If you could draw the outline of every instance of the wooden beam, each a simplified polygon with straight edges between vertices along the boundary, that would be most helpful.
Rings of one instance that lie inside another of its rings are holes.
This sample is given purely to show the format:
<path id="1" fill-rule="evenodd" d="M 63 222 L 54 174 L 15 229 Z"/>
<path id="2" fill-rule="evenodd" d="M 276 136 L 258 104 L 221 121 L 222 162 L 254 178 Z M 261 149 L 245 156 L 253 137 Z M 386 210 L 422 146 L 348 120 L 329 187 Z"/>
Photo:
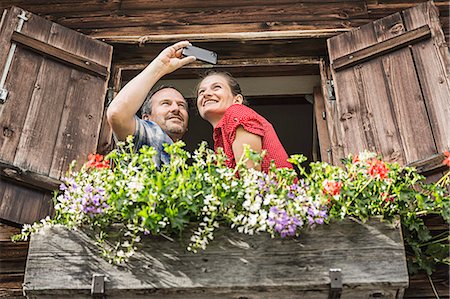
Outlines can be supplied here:
<path id="1" fill-rule="evenodd" d="M 442 163 L 445 158 L 444 154 L 436 154 L 425 159 L 419 160 L 408 164 L 405 166 L 414 167 L 415 167 L 419 173 L 424 174 L 429 174 L 441 171 L 443 171 L 448 167 Z"/>
<path id="2" fill-rule="evenodd" d="M 319 65 L 320 58 L 318 57 L 302 56 L 304 57 L 273 57 L 261 58 L 239 59 L 220 59 L 219 55 L 218 64 L 212 66 L 212 65 L 199 62 L 195 62 L 187 65 L 182 68 L 187 69 L 208 69 L 213 67 L 216 68 L 250 67 L 277 66 L 311 65 Z M 115 66 L 122 71 L 143 70 L 149 63 L 138 63 L 136 64 L 116 64 Z"/>
<path id="3" fill-rule="evenodd" d="M 107 78 L 109 74 L 108 68 L 95 62 L 91 60 L 66 51 L 48 44 L 19 32 L 15 31 L 12 35 L 11 40 L 33 51 L 61 62 L 77 68 L 97 76 Z"/>
<path id="4" fill-rule="evenodd" d="M 110 43 L 135 44 L 142 45 L 152 43 L 170 43 L 177 42 L 181 40 L 188 40 L 192 42 L 210 42 L 249 41 L 263 41 L 293 39 L 324 38 L 332 37 L 339 33 L 346 32 L 350 29 L 342 28 L 337 28 L 333 29 L 307 30 L 270 31 L 254 32 L 237 32 L 215 33 L 206 33 L 202 34 L 198 33 L 184 34 L 154 35 L 136 36 L 104 36 L 98 35 L 94 38 Z"/>
<path id="5" fill-rule="evenodd" d="M 0 177 L 8 179 L 18 183 L 23 184 L 32 188 L 47 191 L 53 191 L 57 190 L 62 183 L 60 180 L 43 175 L 35 172 L 20 168 L 5 161 L 0 160 Z"/>
<path id="6" fill-rule="evenodd" d="M 379 43 L 373 45 L 338 58 L 331 62 L 332 67 L 336 72 L 344 69 L 391 52 L 418 42 L 431 37 L 431 31 L 429 25 L 425 25 L 415 29 L 404 33 Z"/>

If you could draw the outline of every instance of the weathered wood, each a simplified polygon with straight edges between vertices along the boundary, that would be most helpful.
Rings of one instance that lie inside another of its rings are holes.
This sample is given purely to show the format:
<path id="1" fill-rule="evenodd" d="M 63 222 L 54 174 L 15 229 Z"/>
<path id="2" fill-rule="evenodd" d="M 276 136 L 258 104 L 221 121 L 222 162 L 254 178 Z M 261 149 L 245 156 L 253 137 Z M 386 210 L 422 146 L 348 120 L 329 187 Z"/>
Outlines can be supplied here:
<path id="1" fill-rule="evenodd" d="M 242 235 L 223 227 L 215 233 L 215 238 L 206 250 L 197 254 L 188 253 L 184 248 L 191 232 L 185 232 L 183 242 L 171 242 L 161 237 L 145 237 L 143 247 L 126 267 L 116 267 L 101 259 L 92 241 L 82 231 L 71 231 L 61 228 L 46 229 L 31 238 L 23 292 L 32 298 L 53 298 L 64 296 L 75 298 L 89 298 L 93 273 L 107 274 L 105 289 L 108 298 L 150 298 L 163 296 L 167 298 L 209 298 L 213 296 L 224 298 L 250 297 L 315 298 L 328 298 L 330 280 L 328 274 L 329 268 L 342 268 L 343 284 L 342 298 L 365 298 L 380 292 L 387 298 L 397 298 L 397 292 L 407 287 L 408 278 L 400 229 L 375 220 L 364 224 L 347 220 L 307 231 L 299 239 L 272 239 L 266 234 L 252 236 Z"/>
<path id="2" fill-rule="evenodd" d="M 431 37 L 431 31 L 428 25 L 424 25 L 419 28 L 401 34 L 384 41 L 343 56 L 335 59 L 332 64 L 332 67 L 337 71 L 347 68 L 366 61 L 370 59 L 373 59 L 379 56 L 387 54 L 401 48 L 414 44 Z"/>
<path id="3" fill-rule="evenodd" d="M 192 42 L 200 41 L 203 42 L 221 42 L 238 41 L 242 42 L 249 41 L 266 41 L 277 40 L 294 39 L 317 38 L 327 38 L 336 35 L 337 33 L 346 32 L 346 29 L 324 29 L 320 30 L 299 30 L 277 31 L 249 32 L 214 33 L 207 33 L 201 34 L 197 33 L 185 34 L 156 35 L 134 36 L 110 36 L 106 37 L 97 36 L 97 38 L 107 42 L 127 44 L 137 44 L 142 45 L 148 43 L 161 43 L 176 42 L 182 40 L 188 40 Z"/>
<path id="4" fill-rule="evenodd" d="M 326 160 L 333 164 L 340 164 L 340 159 L 344 157 L 344 150 L 342 142 L 342 136 L 341 127 L 339 126 L 339 122 L 336 99 L 334 94 L 330 94 L 330 85 L 332 81 L 330 68 L 328 63 L 321 59 L 320 67 L 320 71 L 322 86 L 322 93 L 324 96 L 324 100 L 326 120 L 328 131 L 329 136 L 331 144 L 331 148 L 327 149 L 326 150 Z M 334 96 L 334 99 L 329 98 Z M 322 159 L 325 159 L 323 156 Z"/>
<path id="5" fill-rule="evenodd" d="M 87 158 L 88 153 L 96 152 L 99 132 L 103 116 L 107 77 L 100 77 L 89 72 L 82 72 L 67 65 L 40 55 L 19 46 L 16 51 L 6 84 L 9 94 L 6 103 L 0 106 L 1 123 L 4 135 L 0 135 L 0 159 L 23 170 L 57 179 L 64 175 L 70 162 L 74 159 L 81 161 Z M 36 16 L 29 14 L 21 32 L 26 36 L 33 39 L 33 47 L 38 46 L 41 51 L 52 51 L 61 56 L 82 58 L 93 65 L 102 66 L 104 75 L 108 75 L 112 52 L 111 46 L 92 39 Z M 36 191 L 4 181 L 0 185 L 2 197 L 0 201 L 0 218 L 19 223 L 32 222 L 44 217 L 52 212 L 51 197 L 44 192 Z M 21 10 L 13 7 L 8 13 L 16 18 Z M 20 39 L 27 44 L 31 39 Z M 22 36 L 16 34 L 16 43 Z M 49 186 L 39 186 L 39 190 L 45 189 Z M 14 27 L 4 27 L 14 31 Z M 12 36 L 2 31 L 6 36 Z M 11 44 L 10 40 L 3 41 Z"/>
<path id="6" fill-rule="evenodd" d="M 26 35 L 19 32 L 13 32 L 11 37 L 11 41 L 18 43 L 27 48 L 40 54 L 57 60 L 58 61 L 83 70 L 90 73 L 104 77 L 108 77 L 108 67 L 100 65 L 91 60 L 66 51 L 55 47 L 44 42 L 38 40 L 32 37 Z"/>
<path id="7" fill-rule="evenodd" d="M 416 168 L 419 173 L 424 174 L 428 174 L 437 172 L 442 171 L 448 168 L 448 166 L 444 165 L 442 162 L 445 158 L 444 154 L 436 154 L 421 160 L 412 162 L 407 164 L 407 166 L 414 167 Z"/>
<path id="8" fill-rule="evenodd" d="M 0 8 L 16 5 L 88 35 L 118 45 L 124 40 L 138 40 L 143 36 L 191 34 L 223 34 L 245 32 L 260 32 L 316 30 L 350 30 L 403 9 L 411 7 L 427 0 L 394 0 L 386 2 L 367 0 L 349 0 L 345 1 L 311 0 L 296 1 L 292 0 L 274 1 L 215 1 L 213 6 L 207 2 L 171 0 L 163 1 L 124 1 L 112 0 L 100 2 L 95 0 L 67 2 L 63 0 L 39 1 L 14 0 L 0 2 Z M 303 50 L 311 44 L 315 48 L 313 52 L 326 56 L 325 40 L 316 36 L 304 40 L 304 45 L 297 47 L 298 55 L 308 55 Z M 441 15 L 440 19 L 447 41 L 449 33 L 449 9 L 450 1 L 436 0 L 435 5 L 439 8 Z M 132 47 L 127 51 L 116 51 L 126 61 L 137 59 Z M 152 51 L 154 45 L 150 45 L 143 50 Z M 261 48 L 260 52 L 265 53 L 267 49 Z M 150 60 L 143 58 L 140 62 Z M 315 43 L 320 39 L 320 45 Z"/>
<path id="9" fill-rule="evenodd" d="M 352 68 L 343 70 L 339 73 L 332 69 L 331 71 L 336 98 L 334 105 L 336 113 L 333 119 L 338 134 L 335 136 L 339 138 L 338 144 L 342 145 L 343 152 L 334 154 L 334 163 L 339 163 L 340 160 L 350 154 L 356 154 L 365 149 L 369 149 L 367 135 L 371 130 L 365 130 L 364 121 L 365 114 L 361 81 L 359 77 L 358 70 Z M 373 35 L 367 25 L 349 32 L 340 35 L 328 40 L 328 44 L 330 63 L 331 65 L 335 59 L 344 55 L 365 47 L 370 43 L 369 39 Z"/>
<path id="10" fill-rule="evenodd" d="M 50 177 L 25 169 L 15 166 L 10 163 L 0 160 L 0 176 L 14 181 L 20 183 L 30 186 L 36 189 L 50 191 L 55 191 L 62 182 L 60 180 Z"/>
<path id="11" fill-rule="evenodd" d="M 13 243 L 10 237 L 20 232 L 20 228 L 9 225 L 8 224 L 0 223 L 0 298 L 26 298 L 21 296 L 22 294 L 22 286 L 24 275 L 29 242 L 21 242 Z"/>
<path id="12" fill-rule="evenodd" d="M 258 77 L 292 75 L 292 76 L 307 75 L 313 75 L 318 74 L 319 66 L 319 59 L 317 56 L 305 57 L 278 57 L 256 58 L 249 58 L 223 59 L 219 55 L 218 64 L 213 68 L 232 73 L 236 77 Z M 211 65 L 203 63 L 192 63 L 170 74 L 164 76 L 164 79 L 192 79 L 201 75 L 211 68 Z M 115 66 L 117 74 L 114 74 L 115 82 L 114 86 L 120 86 L 121 82 L 127 82 L 133 78 L 148 65 L 148 63 L 128 64 L 123 64 L 117 63 Z"/>
<path id="13" fill-rule="evenodd" d="M 441 153 L 450 149 L 450 127 L 449 123 L 450 117 L 450 56 L 439 22 L 437 10 L 431 3 L 423 3 L 413 10 L 405 11 L 403 14 L 406 30 L 413 30 L 426 24 L 430 25 L 433 37 L 433 42 L 422 42 L 411 47 L 411 49 L 426 107 L 433 134 L 433 137 L 436 144 L 437 152 Z"/>
<path id="14" fill-rule="evenodd" d="M 326 119 L 325 101 L 327 101 L 324 96 L 322 92 L 322 88 L 317 86 L 314 90 L 314 109 L 315 121 L 317 129 L 317 132 L 319 143 L 321 159 L 320 160 L 331 164 L 332 162 L 328 156 L 328 152 L 331 148 L 331 143 L 328 130 Z"/>
<path id="15" fill-rule="evenodd" d="M 384 69 L 384 75 L 388 84 L 391 101 L 403 146 L 406 162 L 412 162 L 417 160 L 426 158 L 436 153 L 436 148 L 423 96 L 411 53 L 410 49 L 402 49 L 381 58 Z M 374 22 L 374 27 L 377 34 L 378 41 L 383 41 L 401 33 L 406 30 L 404 26 L 402 18 L 400 14 L 395 14 Z M 432 42 L 431 39 L 426 42 Z"/>
<path id="16" fill-rule="evenodd" d="M 436 148 L 428 117 L 415 66 L 409 49 L 401 49 L 341 71 L 333 69 L 333 76 L 335 83 L 340 124 L 343 134 L 341 142 L 346 145 L 344 154 L 357 153 L 363 150 L 369 150 L 379 153 L 387 160 L 393 162 L 408 163 L 427 158 L 431 155 L 436 154 Z M 329 40 L 330 58 L 332 63 L 339 58 L 372 45 L 389 40 L 406 32 L 400 14 L 395 14 L 360 28 L 333 38 Z M 433 43 L 432 38 L 426 43 Z"/>

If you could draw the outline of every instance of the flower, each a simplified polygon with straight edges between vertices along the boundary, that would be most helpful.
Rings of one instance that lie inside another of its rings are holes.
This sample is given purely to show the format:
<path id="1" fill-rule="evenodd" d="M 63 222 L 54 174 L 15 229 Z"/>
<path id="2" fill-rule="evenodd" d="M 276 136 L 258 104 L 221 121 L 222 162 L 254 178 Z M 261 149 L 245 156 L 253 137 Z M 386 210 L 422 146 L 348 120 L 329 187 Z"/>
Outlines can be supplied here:
<path id="1" fill-rule="evenodd" d="M 450 153 L 449 151 L 445 151 L 444 154 L 447 157 L 443 160 L 442 164 L 446 165 L 450 167 Z"/>
<path id="2" fill-rule="evenodd" d="M 327 194 L 332 196 L 339 195 L 342 186 L 342 182 L 337 182 L 333 180 L 331 180 L 325 179 L 322 184 L 323 186 L 323 190 L 322 190 L 324 194 Z"/>
<path id="3" fill-rule="evenodd" d="M 446 260 L 434 254 L 436 249 L 428 246 L 434 241 L 427 238 L 430 234 L 420 217 L 429 214 L 438 214 L 450 223 L 448 209 L 450 197 L 446 187 L 449 183 L 450 170 L 436 184 L 426 184 L 423 177 L 414 168 L 402 167 L 395 163 L 386 163 L 377 158 L 375 153 L 363 152 L 344 160 L 344 168 L 321 162 L 310 163 L 308 172 L 301 164 L 305 160 L 298 154 L 290 158 L 299 173 L 292 169 L 278 169 L 273 167 L 269 173 L 263 173 L 239 163 L 233 170 L 223 164 L 226 158 L 220 150 L 216 153 L 202 144 L 190 161 L 190 154 L 182 149 L 183 144 L 178 142 L 166 147 L 173 160 L 156 170 L 153 160 L 156 150 L 144 146 L 137 153 L 129 140 L 129 149 L 121 145 L 105 157 L 98 154 L 89 155 L 89 161 L 77 172 L 72 171 L 74 163 L 55 197 L 55 218 L 24 227 L 20 237 L 24 239 L 44 226 L 60 224 L 70 227 L 86 227 L 99 232 L 96 239 L 103 255 L 114 263 L 125 261 L 136 251 L 135 244 L 147 235 L 160 235 L 168 238 L 183 231 L 192 220 L 199 223 L 188 244 L 188 250 L 195 252 L 206 247 L 214 238 L 215 229 L 219 226 L 219 219 L 238 231 L 250 235 L 262 232 L 284 237 L 301 235 L 300 229 L 326 223 L 330 220 L 350 217 L 365 221 L 371 217 L 378 216 L 387 221 L 400 218 L 406 242 L 413 248 L 415 255 L 413 263 L 424 269 L 432 269 L 424 263 Z M 116 223 L 123 226 L 117 241 L 109 239 L 108 232 Z M 450 153 L 446 150 L 444 164 L 450 166 Z"/>
<path id="4" fill-rule="evenodd" d="M 385 179 L 388 175 L 389 170 L 384 162 L 379 160 L 375 158 L 368 160 L 368 164 L 369 166 L 368 171 L 367 171 L 370 176 L 375 177 L 379 177 L 381 180 Z"/>
<path id="5" fill-rule="evenodd" d="M 91 168 L 101 169 L 104 168 L 108 168 L 110 167 L 109 162 L 108 160 L 103 160 L 104 158 L 102 155 L 98 154 L 89 154 L 88 157 L 89 160 L 88 161 L 85 165 L 88 169 Z"/>

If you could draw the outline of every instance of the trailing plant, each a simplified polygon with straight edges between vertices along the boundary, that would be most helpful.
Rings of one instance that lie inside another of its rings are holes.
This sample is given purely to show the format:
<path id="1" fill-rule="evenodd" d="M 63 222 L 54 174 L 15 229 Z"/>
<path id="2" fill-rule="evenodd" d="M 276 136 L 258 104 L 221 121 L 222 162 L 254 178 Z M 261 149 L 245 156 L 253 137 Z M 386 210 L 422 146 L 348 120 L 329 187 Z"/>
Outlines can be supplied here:
<path id="1" fill-rule="evenodd" d="M 425 184 L 425 178 L 417 173 L 414 168 L 402 167 L 395 163 L 385 163 L 372 153 L 365 152 L 345 159 L 342 168 L 321 162 L 310 163 L 308 172 L 303 165 L 306 159 L 303 155 L 292 155 L 289 160 L 298 170 L 271 167 L 269 174 L 246 168 L 247 158 L 258 164 L 263 156 L 246 149 L 245 155 L 234 168 L 226 168 L 224 151 L 212 152 L 204 142 L 191 154 L 183 149 L 184 143 L 178 142 L 165 148 L 171 156 L 170 162 L 158 169 L 153 161 L 156 151 L 146 146 L 135 152 L 132 141 L 128 139 L 105 157 L 92 154 L 79 171 L 75 171 L 76 162 L 72 163 L 59 192 L 55 194 L 55 216 L 30 225 L 24 225 L 20 235 L 15 236 L 13 240 L 25 240 L 33 233 L 45 226 L 62 225 L 72 229 L 86 227 L 92 231 L 104 257 L 114 263 L 124 262 L 132 256 L 142 238 L 149 234 L 168 236 L 181 233 L 191 223 L 199 223 L 187 245 L 187 249 L 194 252 L 204 248 L 214 239 L 214 230 L 220 225 L 229 225 L 240 233 L 251 234 L 265 232 L 274 237 L 290 237 L 299 236 L 302 230 L 326 223 L 333 219 L 356 218 L 364 222 L 372 216 L 379 216 L 386 221 L 401 221 L 405 240 L 414 253 L 409 260 L 409 268 L 411 272 L 424 269 L 430 274 L 437 263 L 449 264 L 448 251 L 448 233 L 432 237 L 423 220 L 424 215 L 437 214 L 450 224 L 449 195 L 447 187 L 449 183 L 449 171 L 437 184 Z M 447 151 L 445 164 L 450 166 L 450 155 Z M 119 229 L 111 229 L 119 224 Z"/>

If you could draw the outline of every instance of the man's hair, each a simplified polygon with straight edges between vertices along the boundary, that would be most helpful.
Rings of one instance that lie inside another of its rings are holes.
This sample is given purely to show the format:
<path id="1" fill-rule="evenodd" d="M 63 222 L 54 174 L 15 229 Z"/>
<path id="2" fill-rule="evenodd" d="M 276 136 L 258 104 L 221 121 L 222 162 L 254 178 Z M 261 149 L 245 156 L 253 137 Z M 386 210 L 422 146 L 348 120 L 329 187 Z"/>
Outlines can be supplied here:
<path id="1" fill-rule="evenodd" d="M 141 108 L 141 116 L 145 114 L 150 115 L 151 115 L 152 109 L 152 99 L 153 95 L 160 91 L 160 90 L 168 88 L 173 89 L 177 91 L 181 94 L 182 94 L 178 89 L 171 85 L 161 85 L 156 88 L 151 90 L 147 95 L 145 100 Z M 186 103 L 188 103 L 185 98 Z"/>
<path id="2" fill-rule="evenodd" d="M 197 84 L 196 89 L 196 94 L 198 94 L 198 90 L 201 82 L 207 77 L 214 75 L 218 75 L 224 77 L 226 80 L 231 90 L 233 96 L 237 96 L 238 94 L 242 95 L 243 99 L 242 105 L 243 104 L 247 106 L 248 106 L 248 102 L 245 98 L 243 94 L 240 86 L 237 80 L 228 72 L 212 70 L 210 70 L 205 73 L 205 74 L 201 76 L 201 81 Z"/>

